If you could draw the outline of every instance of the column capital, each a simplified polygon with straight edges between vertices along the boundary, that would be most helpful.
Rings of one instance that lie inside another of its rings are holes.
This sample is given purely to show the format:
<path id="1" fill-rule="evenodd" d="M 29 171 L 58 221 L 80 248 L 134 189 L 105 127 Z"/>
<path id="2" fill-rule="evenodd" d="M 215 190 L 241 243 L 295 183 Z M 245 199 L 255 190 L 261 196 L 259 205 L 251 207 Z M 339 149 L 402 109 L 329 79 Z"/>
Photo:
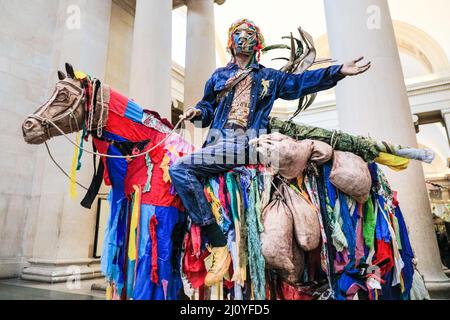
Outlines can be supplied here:
<path id="1" fill-rule="evenodd" d="M 173 0 L 173 9 L 175 9 L 184 5 L 187 5 L 187 2 L 190 0 Z M 226 0 L 214 0 L 214 4 L 215 3 L 219 5 L 220 5 L 224 4 Z"/>

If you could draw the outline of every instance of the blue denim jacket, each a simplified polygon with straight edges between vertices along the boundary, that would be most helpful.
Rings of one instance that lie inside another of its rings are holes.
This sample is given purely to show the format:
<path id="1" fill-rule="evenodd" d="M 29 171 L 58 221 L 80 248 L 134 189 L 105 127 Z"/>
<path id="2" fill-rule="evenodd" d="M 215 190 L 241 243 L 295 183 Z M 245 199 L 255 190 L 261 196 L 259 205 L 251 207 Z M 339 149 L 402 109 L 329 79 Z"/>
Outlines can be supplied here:
<path id="1" fill-rule="evenodd" d="M 291 74 L 270 68 L 266 68 L 259 64 L 253 64 L 251 96 L 249 115 L 247 129 L 252 129 L 248 131 L 256 132 L 257 135 L 267 129 L 269 119 L 269 115 L 276 99 L 280 98 L 286 100 L 295 100 L 305 95 L 332 88 L 345 76 L 339 73 L 342 65 L 337 65 L 326 68 L 316 70 L 308 71 L 298 75 Z M 211 124 L 211 129 L 222 131 L 227 121 L 234 94 L 234 89 L 229 92 L 221 101 L 216 101 L 217 95 L 223 90 L 226 83 L 229 78 L 236 74 L 238 70 L 237 64 L 231 63 L 225 67 L 217 69 L 206 83 L 204 97 L 194 108 L 201 110 L 201 115 L 190 120 L 194 123 L 200 123 L 203 128 L 207 127 Z M 213 139 L 210 131 L 204 145 L 205 146 L 211 143 Z"/>

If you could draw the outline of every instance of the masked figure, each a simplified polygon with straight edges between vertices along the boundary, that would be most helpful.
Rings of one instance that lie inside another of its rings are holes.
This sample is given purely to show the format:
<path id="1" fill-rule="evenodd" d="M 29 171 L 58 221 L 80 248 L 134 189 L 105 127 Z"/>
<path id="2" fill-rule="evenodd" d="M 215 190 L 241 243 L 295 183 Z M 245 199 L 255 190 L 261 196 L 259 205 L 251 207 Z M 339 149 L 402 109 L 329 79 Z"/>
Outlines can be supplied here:
<path id="1" fill-rule="evenodd" d="M 203 178 L 225 172 L 237 167 L 256 163 L 255 151 L 249 147 L 249 140 L 266 133 L 271 110 L 276 99 L 295 100 L 305 95 L 332 88 L 346 76 L 356 75 L 364 72 L 370 67 L 370 63 L 360 67 L 356 65 L 362 58 L 341 65 L 295 74 L 280 71 L 262 66 L 259 62 L 260 53 L 264 46 L 264 38 L 258 27 L 250 20 L 242 19 L 232 24 L 229 30 L 228 50 L 232 56 L 231 62 L 226 66 L 215 71 L 207 82 L 203 99 L 194 107 L 188 109 L 182 117 L 202 127 L 211 127 L 203 148 L 192 154 L 179 159 L 170 169 L 171 180 L 193 222 L 202 227 L 206 234 L 212 255 L 212 266 L 205 279 L 205 285 L 210 286 L 222 280 L 230 265 L 231 258 L 227 245 L 227 241 L 213 214 L 211 206 L 204 193 Z"/>

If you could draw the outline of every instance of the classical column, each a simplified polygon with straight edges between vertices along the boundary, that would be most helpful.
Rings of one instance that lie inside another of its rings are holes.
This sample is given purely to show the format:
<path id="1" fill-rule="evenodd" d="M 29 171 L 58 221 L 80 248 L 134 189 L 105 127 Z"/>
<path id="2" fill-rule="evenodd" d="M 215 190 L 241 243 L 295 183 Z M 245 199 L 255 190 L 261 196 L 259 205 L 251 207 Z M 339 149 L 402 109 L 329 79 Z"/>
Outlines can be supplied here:
<path id="1" fill-rule="evenodd" d="M 185 67 L 185 82 L 184 105 L 185 109 L 194 106 L 203 96 L 205 83 L 212 74 L 216 67 L 215 42 L 214 5 L 214 0 L 186 0 L 187 10 L 186 56 Z M 197 145 L 201 145 L 202 141 L 202 129 L 194 129 L 190 123 L 186 125 L 189 132 L 193 137 L 192 141 Z"/>
<path id="2" fill-rule="evenodd" d="M 158 112 L 162 117 L 170 120 L 171 116 L 171 79 L 172 57 L 171 53 L 172 25 L 172 0 L 160 0 L 156 1 L 140 0 L 136 0 L 136 9 L 131 61 L 130 84 L 130 97 L 144 107 Z"/>
<path id="3" fill-rule="evenodd" d="M 0 278 L 13 278 L 19 276 L 30 255 L 30 250 L 24 251 L 24 244 L 33 242 L 33 232 L 29 232 L 28 225 L 34 225 L 33 221 L 37 220 L 37 213 L 35 208 L 30 208 L 30 201 L 32 197 L 32 177 L 37 165 L 36 156 L 40 148 L 25 143 L 20 129 L 20 123 L 24 121 L 25 117 L 36 110 L 48 95 L 47 77 L 51 74 L 55 77 L 51 70 L 51 48 L 57 13 L 57 7 L 54 1 L 43 1 L 26 0 L 22 1 L 2 1 L 0 13 L 0 62 L 0 101 L 0 109 L 2 113 L 0 120 L 0 144 L 4 147 L 0 161 L 0 214 L 1 218 L 0 227 Z"/>
<path id="4" fill-rule="evenodd" d="M 83 279 L 101 276 L 98 260 L 92 258 L 92 247 L 94 240 L 96 216 L 96 204 L 91 211 L 83 208 L 79 204 L 86 191 L 77 187 L 78 195 L 74 201 L 69 196 L 69 181 L 52 163 L 43 146 L 41 146 L 34 161 L 35 165 L 32 183 L 32 192 L 29 206 L 30 214 L 26 222 L 23 251 L 30 264 L 23 269 L 22 278 L 32 280 L 51 282 L 64 281 L 75 278 Z M 86 1 L 82 0 L 63 0 L 58 2 L 56 13 L 56 21 L 52 45 L 51 74 L 42 75 L 44 81 L 48 78 L 48 93 L 42 97 L 42 103 L 49 98 L 57 81 L 56 70 L 64 68 L 64 62 L 70 62 L 76 70 L 81 70 L 103 81 L 105 74 L 110 22 L 111 0 Z M 66 170 L 70 170 L 74 148 L 62 138 L 58 137 L 49 142 L 55 157 Z M 82 163 L 82 169 L 77 174 L 77 180 L 88 186 L 93 173 L 92 158 L 85 153 Z"/>
<path id="5" fill-rule="evenodd" d="M 445 109 L 441 110 L 442 117 L 444 121 L 447 134 L 449 141 L 450 143 L 450 108 Z"/>
<path id="6" fill-rule="evenodd" d="M 372 62 L 372 68 L 365 74 L 358 77 L 346 79 L 339 84 L 336 90 L 338 115 L 341 130 L 352 134 L 369 135 L 374 138 L 413 147 L 417 146 L 417 142 L 398 51 L 388 5 L 386 0 L 325 0 L 325 6 L 328 31 L 333 58 L 338 59 L 341 63 L 362 55 Z M 433 229 L 431 212 L 428 200 L 421 163 L 412 161 L 408 169 L 397 174 L 383 167 L 391 182 L 393 189 L 398 190 L 400 204 L 408 227 L 413 248 L 418 259 L 418 268 L 424 276 L 429 290 L 436 296 L 450 292 L 450 279 L 443 274 L 435 233 Z"/>

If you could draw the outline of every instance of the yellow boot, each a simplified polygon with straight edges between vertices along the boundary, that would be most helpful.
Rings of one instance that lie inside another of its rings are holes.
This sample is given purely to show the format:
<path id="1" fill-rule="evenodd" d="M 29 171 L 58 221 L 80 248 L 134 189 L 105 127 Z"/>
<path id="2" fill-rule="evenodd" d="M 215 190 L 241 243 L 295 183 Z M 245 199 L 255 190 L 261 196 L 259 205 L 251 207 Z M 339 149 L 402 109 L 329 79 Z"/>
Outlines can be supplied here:
<path id="1" fill-rule="evenodd" d="M 221 281 L 228 270 L 231 262 L 231 256 L 228 250 L 228 246 L 218 247 L 209 249 L 212 255 L 212 266 L 208 272 L 205 278 L 205 285 L 210 286 Z"/>

